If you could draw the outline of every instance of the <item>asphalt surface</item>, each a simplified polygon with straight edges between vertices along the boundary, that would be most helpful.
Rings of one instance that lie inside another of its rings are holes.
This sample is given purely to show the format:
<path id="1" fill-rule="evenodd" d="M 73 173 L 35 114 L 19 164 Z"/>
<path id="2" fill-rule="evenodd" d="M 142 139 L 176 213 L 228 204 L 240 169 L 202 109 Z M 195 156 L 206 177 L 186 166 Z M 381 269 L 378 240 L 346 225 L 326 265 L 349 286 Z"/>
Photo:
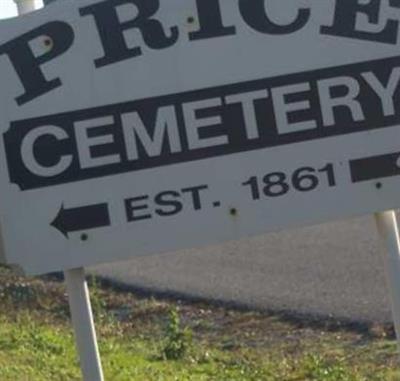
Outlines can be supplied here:
<path id="1" fill-rule="evenodd" d="M 137 258 L 126 262 L 97 267 L 95 271 L 103 276 L 138 289 L 221 301 L 273 311 L 327 316 L 355 321 L 391 322 L 391 315 L 384 274 L 382 257 L 383 249 L 378 237 L 373 217 L 330 223 L 251 238 L 216 246 L 193 250 L 187 250 L 176 253 Z"/>

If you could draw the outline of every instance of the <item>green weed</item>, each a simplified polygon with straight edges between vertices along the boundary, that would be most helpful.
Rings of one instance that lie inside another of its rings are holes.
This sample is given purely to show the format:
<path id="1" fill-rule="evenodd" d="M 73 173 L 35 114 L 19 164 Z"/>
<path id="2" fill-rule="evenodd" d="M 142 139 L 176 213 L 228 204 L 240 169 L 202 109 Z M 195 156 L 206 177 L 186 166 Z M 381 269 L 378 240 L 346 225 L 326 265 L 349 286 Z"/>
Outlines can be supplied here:
<path id="1" fill-rule="evenodd" d="M 177 308 L 172 308 L 169 312 L 168 320 L 167 325 L 165 331 L 165 344 L 162 353 L 164 358 L 168 360 L 175 360 L 182 359 L 186 354 L 192 343 L 192 331 L 187 327 L 181 328 L 181 322 Z"/>

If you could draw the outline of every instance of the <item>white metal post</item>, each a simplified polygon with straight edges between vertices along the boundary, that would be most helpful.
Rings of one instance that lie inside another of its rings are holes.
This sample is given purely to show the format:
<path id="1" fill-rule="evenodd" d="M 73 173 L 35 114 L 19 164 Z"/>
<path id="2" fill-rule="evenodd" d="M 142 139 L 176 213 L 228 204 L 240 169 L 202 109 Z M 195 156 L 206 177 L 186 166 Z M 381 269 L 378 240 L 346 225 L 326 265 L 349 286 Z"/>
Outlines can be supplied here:
<path id="1" fill-rule="evenodd" d="M 384 255 L 384 264 L 391 302 L 393 316 L 398 346 L 400 351 L 400 247 L 399 232 L 395 211 L 386 211 L 384 212 L 376 213 L 375 218 L 379 234 L 386 247 Z"/>
<path id="2" fill-rule="evenodd" d="M 85 278 L 85 273 L 83 268 L 68 270 L 64 272 L 68 294 L 72 320 L 75 332 L 75 337 L 80 359 L 80 363 L 84 381 L 103 381 L 104 379 L 99 352 L 98 348 L 96 335 L 88 288 Z"/>
<path id="3" fill-rule="evenodd" d="M 14 0 L 17 6 L 18 14 L 21 15 L 34 11 L 36 8 L 36 4 L 35 0 Z"/>

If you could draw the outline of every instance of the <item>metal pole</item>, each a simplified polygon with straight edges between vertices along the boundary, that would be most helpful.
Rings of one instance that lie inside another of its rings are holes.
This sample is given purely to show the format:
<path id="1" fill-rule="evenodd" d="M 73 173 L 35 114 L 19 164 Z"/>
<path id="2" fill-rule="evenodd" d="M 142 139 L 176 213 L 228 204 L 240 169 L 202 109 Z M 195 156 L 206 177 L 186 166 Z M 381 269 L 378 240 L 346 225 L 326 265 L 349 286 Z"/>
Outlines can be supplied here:
<path id="1" fill-rule="evenodd" d="M 98 347 L 91 306 L 88 287 L 85 278 L 85 273 L 83 268 L 68 270 L 64 272 L 68 294 L 72 320 L 75 332 L 75 337 L 80 359 L 80 363 L 84 381 L 104 381 L 104 379 L 99 352 Z"/>
<path id="2" fill-rule="evenodd" d="M 376 213 L 375 216 L 376 223 L 380 237 L 386 246 L 384 257 L 384 264 L 391 302 L 398 347 L 400 351 L 400 247 L 399 232 L 395 211 L 386 211 L 384 212 Z"/>
<path id="3" fill-rule="evenodd" d="M 16 4 L 19 16 L 33 11 L 36 9 L 37 9 L 35 0 L 14 0 Z"/>

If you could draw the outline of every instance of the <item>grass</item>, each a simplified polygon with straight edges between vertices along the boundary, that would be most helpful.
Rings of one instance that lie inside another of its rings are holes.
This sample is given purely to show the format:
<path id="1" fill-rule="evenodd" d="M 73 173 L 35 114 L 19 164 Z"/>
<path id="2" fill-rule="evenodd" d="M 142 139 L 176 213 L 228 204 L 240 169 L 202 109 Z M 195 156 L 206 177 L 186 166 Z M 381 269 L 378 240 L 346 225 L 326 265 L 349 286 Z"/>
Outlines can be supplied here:
<path id="1" fill-rule="evenodd" d="M 92 297 L 106 381 L 113 381 L 286 381 L 391 381 L 400 380 L 399 364 L 396 347 L 390 327 L 376 327 L 349 329 L 338 323 L 313 322 L 287 319 L 281 316 L 249 311 L 245 312 L 221 307 L 214 307 L 201 303 L 192 304 L 138 297 L 126 292 L 120 292 L 91 282 Z M 4 267 L 0 267 L 0 381 L 62 381 L 80 380 L 80 373 L 69 321 L 67 300 L 62 282 L 20 278 Z"/>

